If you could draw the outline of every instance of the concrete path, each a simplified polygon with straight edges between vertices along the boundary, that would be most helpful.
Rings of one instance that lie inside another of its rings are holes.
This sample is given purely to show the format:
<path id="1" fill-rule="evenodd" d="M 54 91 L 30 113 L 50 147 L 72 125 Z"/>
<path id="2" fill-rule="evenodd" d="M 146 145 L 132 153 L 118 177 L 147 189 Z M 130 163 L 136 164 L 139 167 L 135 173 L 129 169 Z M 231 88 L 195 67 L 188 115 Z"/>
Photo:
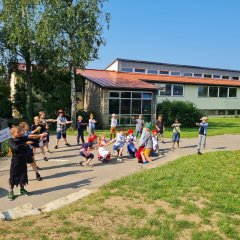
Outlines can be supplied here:
<path id="1" fill-rule="evenodd" d="M 0 159 L 0 211 L 4 212 L 5 211 L 30 202 L 33 205 L 38 208 L 52 201 L 83 189 L 96 189 L 105 184 L 111 181 L 143 169 L 152 168 L 161 165 L 185 155 L 196 154 L 196 147 L 197 139 L 181 139 L 180 148 L 173 151 L 171 149 L 171 139 L 166 139 L 166 144 L 160 144 L 162 152 L 156 159 L 157 160 L 147 165 L 138 164 L 136 159 L 129 159 L 125 157 L 123 162 L 116 162 L 115 157 L 110 163 L 106 164 L 98 163 L 96 151 L 93 151 L 95 158 L 92 162 L 96 165 L 92 168 L 87 168 L 81 167 L 78 163 L 80 159 L 79 155 L 79 146 L 75 146 L 75 136 L 70 136 L 68 137 L 71 147 L 64 147 L 62 142 L 60 141 L 59 149 L 53 151 L 53 147 L 55 140 L 53 135 L 50 141 L 50 148 L 53 152 L 52 154 L 48 154 L 49 159 L 48 163 L 42 160 L 42 156 L 38 153 L 36 154 L 37 164 L 41 168 L 40 172 L 44 180 L 39 182 L 35 180 L 35 175 L 30 166 L 28 167 L 29 185 L 25 188 L 33 194 L 29 197 L 25 196 L 19 196 L 13 201 L 9 201 L 7 198 L 8 188 L 9 168 L 10 160 L 4 159 Z M 222 135 L 222 136 L 207 137 L 207 147 L 205 151 L 240 150 L 240 135 Z M 15 194 L 18 194 L 19 189 L 15 189 Z M 112 145 L 108 147 L 111 149 Z"/>

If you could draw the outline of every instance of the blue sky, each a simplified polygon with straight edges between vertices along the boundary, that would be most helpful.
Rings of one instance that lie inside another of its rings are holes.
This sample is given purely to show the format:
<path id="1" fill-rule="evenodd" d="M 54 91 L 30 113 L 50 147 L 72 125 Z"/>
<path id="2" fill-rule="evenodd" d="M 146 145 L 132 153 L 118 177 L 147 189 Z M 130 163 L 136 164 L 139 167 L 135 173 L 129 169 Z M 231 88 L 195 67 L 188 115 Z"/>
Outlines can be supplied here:
<path id="1" fill-rule="evenodd" d="M 106 46 L 101 47 L 99 54 L 100 59 L 90 63 L 87 68 L 94 68 L 103 69 L 117 57 L 122 58 L 171 63 L 223 68 L 236 69 L 240 69 L 240 0 L 110 0 L 105 4 L 105 8 L 111 15 L 110 30 L 104 32 L 104 36 L 107 42 Z"/>

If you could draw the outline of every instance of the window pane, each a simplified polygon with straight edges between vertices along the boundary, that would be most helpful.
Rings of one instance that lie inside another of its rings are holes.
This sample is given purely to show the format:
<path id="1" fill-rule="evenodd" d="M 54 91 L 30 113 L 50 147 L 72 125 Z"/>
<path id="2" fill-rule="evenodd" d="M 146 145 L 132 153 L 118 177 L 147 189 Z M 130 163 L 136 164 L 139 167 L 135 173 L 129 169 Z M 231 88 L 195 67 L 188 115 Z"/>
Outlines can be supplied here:
<path id="1" fill-rule="evenodd" d="M 231 77 L 227 76 L 222 76 L 222 79 L 229 79 Z"/>
<path id="2" fill-rule="evenodd" d="M 126 72 L 133 72 L 133 68 L 121 68 L 121 71 Z"/>
<path id="3" fill-rule="evenodd" d="M 184 76 L 192 77 L 192 73 L 183 73 L 183 77 Z"/>
<path id="4" fill-rule="evenodd" d="M 120 100 L 118 99 L 109 99 L 109 114 L 114 114 L 112 113 L 119 114 L 119 106 Z"/>
<path id="5" fill-rule="evenodd" d="M 145 69 L 139 69 L 135 68 L 135 72 L 141 73 L 145 73 Z"/>
<path id="6" fill-rule="evenodd" d="M 121 114 L 130 114 L 130 109 L 131 105 L 130 107 L 130 101 L 132 100 L 128 99 L 121 99 Z"/>
<path id="7" fill-rule="evenodd" d="M 209 87 L 209 97 L 218 97 L 218 87 Z"/>
<path id="8" fill-rule="evenodd" d="M 110 92 L 110 99 L 111 97 L 114 98 L 119 98 L 119 92 Z"/>
<path id="9" fill-rule="evenodd" d="M 237 95 L 237 88 L 229 88 L 229 97 L 236 97 Z"/>
<path id="10" fill-rule="evenodd" d="M 131 98 L 131 92 L 122 92 L 121 94 L 121 98 Z"/>
<path id="11" fill-rule="evenodd" d="M 143 118 L 146 124 L 146 122 L 151 122 L 151 115 L 143 115 Z"/>
<path id="12" fill-rule="evenodd" d="M 165 75 L 169 75 L 169 71 L 160 71 L 159 74 Z"/>
<path id="13" fill-rule="evenodd" d="M 158 74 L 158 70 L 152 70 L 148 69 L 147 72 L 150 74 Z"/>
<path id="14" fill-rule="evenodd" d="M 219 75 L 213 75 L 213 79 L 214 78 L 220 79 L 222 77 Z"/>
<path id="15" fill-rule="evenodd" d="M 141 98 L 141 93 L 139 92 L 132 92 L 132 98 Z"/>
<path id="16" fill-rule="evenodd" d="M 219 110 L 218 114 L 221 115 L 225 115 L 225 110 Z"/>
<path id="17" fill-rule="evenodd" d="M 143 100 L 142 109 L 142 114 L 151 114 L 151 110 L 152 102 L 151 100 Z"/>
<path id="18" fill-rule="evenodd" d="M 212 75 L 208 74 L 204 74 L 204 78 L 212 78 Z"/>
<path id="19" fill-rule="evenodd" d="M 152 94 L 150 93 L 143 93 L 142 96 L 144 99 L 152 99 Z"/>
<path id="20" fill-rule="evenodd" d="M 202 74 L 194 73 L 194 77 L 202 77 Z"/>
<path id="21" fill-rule="evenodd" d="M 232 79 L 235 80 L 239 80 L 239 77 L 237 77 L 233 76 Z"/>
<path id="22" fill-rule="evenodd" d="M 173 85 L 169 84 L 160 84 L 160 88 L 159 92 L 160 90 L 160 95 L 163 96 L 171 96 L 171 86 Z"/>
<path id="23" fill-rule="evenodd" d="M 220 87 L 219 90 L 219 97 L 227 97 L 228 95 L 228 88 L 226 87 Z"/>
<path id="24" fill-rule="evenodd" d="M 132 100 L 132 114 L 141 114 L 141 100 Z"/>
<path id="25" fill-rule="evenodd" d="M 199 86 L 198 89 L 198 96 L 201 97 L 207 97 L 208 95 L 208 87 L 206 86 Z"/>
<path id="26" fill-rule="evenodd" d="M 130 115 L 121 115 L 120 120 L 120 125 L 129 125 L 130 123 Z"/>
<path id="27" fill-rule="evenodd" d="M 176 96 L 183 96 L 183 85 L 173 85 L 173 95 Z"/>
<path id="28" fill-rule="evenodd" d="M 173 72 L 175 71 L 171 72 L 171 75 L 174 76 L 180 76 L 182 74 L 179 72 Z"/>
<path id="29" fill-rule="evenodd" d="M 237 110 L 237 115 L 240 115 L 240 110 Z"/>
<path id="30" fill-rule="evenodd" d="M 228 115 L 235 115 L 235 110 L 228 110 Z"/>

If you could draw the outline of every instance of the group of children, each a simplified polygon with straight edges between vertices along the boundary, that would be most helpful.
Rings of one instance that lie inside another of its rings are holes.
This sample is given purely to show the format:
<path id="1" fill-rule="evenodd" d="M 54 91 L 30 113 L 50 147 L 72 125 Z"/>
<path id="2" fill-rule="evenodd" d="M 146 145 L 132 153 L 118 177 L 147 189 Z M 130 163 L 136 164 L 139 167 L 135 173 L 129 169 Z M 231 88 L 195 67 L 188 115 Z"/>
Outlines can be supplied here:
<path id="1" fill-rule="evenodd" d="M 79 115 L 76 127 L 77 126 L 78 133 L 77 138 L 77 143 L 79 146 L 81 137 L 82 145 L 80 151 L 80 155 L 83 159 L 78 163 L 82 166 L 92 167 L 91 162 L 95 155 L 90 150 L 98 149 L 98 160 L 105 164 L 111 160 L 111 156 L 117 157 L 117 161 L 123 161 L 123 153 L 126 145 L 127 152 L 130 158 L 137 158 L 139 163 L 147 164 L 152 160 L 151 156 L 155 156 L 159 149 L 159 137 L 161 143 L 165 143 L 163 138 L 164 126 L 162 116 L 158 116 L 155 129 L 151 131 L 152 127 L 151 123 L 144 123 L 141 115 L 135 120 L 136 126 L 136 136 L 132 128 L 125 132 L 122 128 L 118 133 L 116 132 L 117 124 L 116 114 L 112 114 L 110 134 L 110 140 L 107 140 L 105 134 L 98 137 L 95 134 L 95 126 L 96 122 L 91 114 L 88 124 L 83 122 L 83 118 Z M 57 119 L 46 119 L 45 112 L 39 112 L 39 116 L 34 116 L 34 123 L 31 127 L 25 122 L 20 123 L 19 126 L 13 126 L 11 129 L 12 138 L 9 139 L 9 143 L 12 154 L 9 183 L 10 189 L 8 196 L 9 201 L 15 198 L 13 191 L 14 187 L 20 185 L 20 195 L 24 195 L 28 196 L 29 194 L 24 187 L 28 182 L 27 169 L 27 164 L 30 164 L 36 175 L 37 180 L 41 182 L 42 178 L 39 173 L 39 168 L 36 163 L 34 156 L 36 148 L 40 148 L 44 160 L 48 161 L 46 152 L 51 153 L 48 148 L 49 136 L 49 122 L 57 122 L 57 138 L 55 147 L 57 150 L 59 140 L 63 137 L 66 146 L 70 146 L 66 138 L 66 129 L 68 124 L 73 123 L 65 118 L 63 110 L 59 110 Z M 206 117 L 202 117 L 200 123 L 195 123 L 199 127 L 198 150 L 198 154 L 201 154 L 201 147 L 205 148 L 207 131 L 208 125 Z M 172 149 L 174 149 L 176 143 L 179 148 L 180 134 L 180 128 L 181 124 L 177 118 L 172 125 L 173 130 L 173 134 L 172 138 L 173 142 Z M 84 140 L 84 128 L 88 125 L 89 129 L 89 135 L 86 144 Z M 112 152 L 106 149 L 106 146 L 113 144 L 112 148 Z M 140 139 L 137 138 L 140 133 Z"/>

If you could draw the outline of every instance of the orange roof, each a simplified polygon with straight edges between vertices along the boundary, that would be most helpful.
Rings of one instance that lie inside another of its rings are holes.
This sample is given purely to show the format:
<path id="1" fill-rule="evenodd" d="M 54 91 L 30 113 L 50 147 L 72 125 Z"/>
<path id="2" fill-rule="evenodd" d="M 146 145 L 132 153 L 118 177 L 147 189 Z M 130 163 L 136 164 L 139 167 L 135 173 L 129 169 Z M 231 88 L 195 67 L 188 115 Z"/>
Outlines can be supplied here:
<path id="1" fill-rule="evenodd" d="M 77 69 L 77 73 L 80 74 L 89 80 L 94 82 L 102 87 L 108 88 L 139 89 L 148 89 L 155 90 L 159 88 L 150 82 L 169 83 L 175 83 L 201 85 L 212 85 L 231 86 L 240 87 L 240 80 L 229 80 L 206 78 L 198 78 L 178 76 L 162 75 L 152 74 L 130 73 L 113 71 L 105 70 L 98 70 L 91 69 L 82 71 Z"/>

